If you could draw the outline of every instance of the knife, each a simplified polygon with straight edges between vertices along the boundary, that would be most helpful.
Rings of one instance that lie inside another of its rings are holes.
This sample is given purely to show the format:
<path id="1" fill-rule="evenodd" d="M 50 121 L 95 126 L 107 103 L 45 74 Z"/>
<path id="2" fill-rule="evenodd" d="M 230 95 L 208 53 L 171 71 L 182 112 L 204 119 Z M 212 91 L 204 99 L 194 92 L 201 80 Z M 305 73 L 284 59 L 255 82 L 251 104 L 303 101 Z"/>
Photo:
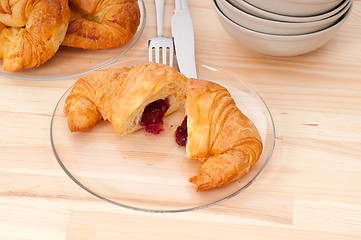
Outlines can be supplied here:
<path id="1" fill-rule="evenodd" d="M 194 41 L 194 34 L 192 21 L 188 4 L 187 0 L 175 0 L 175 9 L 171 21 L 172 30 L 172 34 L 174 42 L 176 57 L 179 69 L 182 74 L 189 78 L 197 78 L 196 66 L 195 62 Z"/>

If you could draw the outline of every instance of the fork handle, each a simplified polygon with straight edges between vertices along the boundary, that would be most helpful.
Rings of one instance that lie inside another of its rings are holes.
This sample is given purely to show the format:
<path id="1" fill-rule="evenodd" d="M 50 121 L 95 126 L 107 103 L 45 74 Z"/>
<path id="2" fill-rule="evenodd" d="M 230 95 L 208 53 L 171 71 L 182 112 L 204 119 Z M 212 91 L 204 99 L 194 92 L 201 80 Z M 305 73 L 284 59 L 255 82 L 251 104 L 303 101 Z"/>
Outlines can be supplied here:
<path id="1" fill-rule="evenodd" d="M 157 25 L 157 33 L 158 37 L 163 37 L 163 23 L 164 5 L 164 0 L 155 0 L 156 11 Z"/>

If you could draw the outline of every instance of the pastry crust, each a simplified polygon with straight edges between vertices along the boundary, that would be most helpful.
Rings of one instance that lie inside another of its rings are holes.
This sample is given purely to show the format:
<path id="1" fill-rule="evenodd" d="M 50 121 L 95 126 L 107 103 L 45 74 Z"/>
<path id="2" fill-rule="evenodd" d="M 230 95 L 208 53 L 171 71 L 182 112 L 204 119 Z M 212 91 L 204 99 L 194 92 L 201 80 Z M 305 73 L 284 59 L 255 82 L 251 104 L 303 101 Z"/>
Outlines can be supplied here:
<path id="1" fill-rule="evenodd" d="M 131 133 L 143 127 L 139 123 L 143 112 L 146 106 L 151 103 L 160 99 L 168 99 L 170 106 L 165 115 L 165 116 L 173 112 L 183 105 L 186 99 L 186 90 L 187 78 L 176 70 L 166 65 L 155 63 L 145 63 L 128 68 L 100 70 L 92 72 L 81 77 L 75 84 L 70 94 L 67 98 L 64 107 L 64 112 L 68 122 L 68 126 L 71 131 L 84 131 L 89 129 L 95 125 L 100 119 L 109 120 L 120 135 Z"/>
<path id="2" fill-rule="evenodd" d="M 261 138 L 256 127 L 237 107 L 233 99 L 227 89 L 215 83 L 203 80 L 188 79 L 187 102 L 187 111 L 188 117 L 187 121 L 188 135 L 186 150 L 187 158 L 192 159 L 198 159 L 202 162 L 196 176 L 190 177 L 190 182 L 194 183 L 197 187 L 197 191 L 205 191 L 217 187 L 226 185 L 248 173 L 260 156 L 263 148 Z"/>
<path id="3" fill-rule="evenodd" d="M 115 47 L 122 45 L 130 40 L 136 32 L 140 21 L 140 12 L 138 4 L 136 0 L 69 0 L 72 15 L 66 35 L 62 45 L 72 47 L 88 49 L 103 49 Z"/>
<path id="4" fill-rule="evenodd" d="M 0 58 L 3 58 L 3 69 L 9 71 L 14 71 L 26 68 L 32 68 L 37 67 L 49 60 L 57 51 L 65 36 L 70 17 L 70 11 L 67 0 L 20 0 L 18 1 L 1 1 L 0 12 Z"/>

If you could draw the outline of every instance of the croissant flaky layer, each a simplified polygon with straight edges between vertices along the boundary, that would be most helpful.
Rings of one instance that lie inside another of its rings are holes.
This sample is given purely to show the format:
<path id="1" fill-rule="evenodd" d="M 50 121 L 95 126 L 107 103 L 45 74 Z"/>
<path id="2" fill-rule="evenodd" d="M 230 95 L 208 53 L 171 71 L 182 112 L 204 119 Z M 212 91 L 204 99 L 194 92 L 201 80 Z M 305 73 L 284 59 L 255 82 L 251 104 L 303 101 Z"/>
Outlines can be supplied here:
<path id="1" fill-rule="evenodd" d="M 189 180 L 197 186 L 197 191 L 205 191 L 217 187 L 226 185 L 247 174 L 261 155 L 263 147 L 261 138 L 257 129 L 250 119 L 247 118 L 237 107 L 233 99 L 227 89 L 215 83 L 209 81 L 194 79 L 188 79 L 187 102 L 187 111 L 188 117 L 187 121 L 188 135 L 186 150 L 187 158 L 192 159 L 198 159 L 202 161 L 201 165 L 196 176 L 191 177 Z"/>
<path id="2" fill-rule="evenodd" d="M 1 1 L 0 14 L 0 58 L 3 58 L 3 69 L 9 71 L 15 71 L 24 68 L 33 68 L 41 65 L 54 56 L 63 40 L 69 23 L 70 15 L 70 11 L 67 0 L 20 0 L 18 1 Z"/>
<path id="3" fill-rule="evenodd" d="M 66 35 L 62 45 L 79 48 L 90 49 L 103 49 L 120 46 L 129 41 L 133 37 L 137 30 L 140 20 L 140 10 L 136 0 L 110 0 L 106 1 L 102 0 L 92 0 L 88 1 L 82 0 L 69 0 L 72 15 Z"/>
<path id="4" fill-rule="evenodd" d="M 81 77 L 75 84 L 64 105 L 64 112 L 68 122 L 68 126 L 71 131 L 84 131 L 93 127 L 100 119 L 109 120 L 113 125 L 116 131 L 122 135 L 133 132 L 141 128 L 140 121 L 145 108 L 150 104 L 161 99 L 166 99 L 169 103 L 169 107 L 165 114 L 165 116 L 173 112 L 183 105 L 186 99 L 186 86 L 187 78 L 176 70 L 166 65 L 154 63 L 145 63 L 128 68 L 100 70 L 92 72 Z"/>

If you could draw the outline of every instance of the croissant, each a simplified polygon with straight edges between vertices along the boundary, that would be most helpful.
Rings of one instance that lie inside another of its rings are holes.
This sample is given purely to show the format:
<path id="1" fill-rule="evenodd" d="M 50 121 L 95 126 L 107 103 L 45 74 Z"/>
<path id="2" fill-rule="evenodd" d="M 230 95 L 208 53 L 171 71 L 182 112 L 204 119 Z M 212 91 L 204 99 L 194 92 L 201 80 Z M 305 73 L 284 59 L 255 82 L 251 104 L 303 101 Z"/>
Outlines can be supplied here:
<path id="1" fill-rule="evenodd" d="M 136 0 L 70 0 L 70 6 L 72 15 L 66 35 L 62 45 L 72 47 L 88 49 L 104 49 L 119 46 L 130 40 L 136 32 L 140 21 L 140 12 L 138 4 Z"/>
<path id="2" fill-rule="evenodd" d="M 32 68 L 37 67 L 44 63 L 54 56 L 65 36 L 70 17 L 70 11 L 67 0 L 31 0 L 5 1 L 1 0 L 0 11 L 0 58 L 3 58 L 3 69 L 9 71 L 14 71 L 26 68 Z"/>
<path id="3" fill-rule="evenodd" d="M 226 185 L 248 173 L 252 167 L 259 158 L 262 152 L 263 147 L 261 138 L 257 129 L 250 119 L 247 118 L 237 107 L 233 99 L 226 88 L 212 82 L 203 80 L 189 79 L 187 93 L 187 117 L 186 121 L 188 134 L 186 146 L 186 154 L 188 159 L 198 159 L 202 161 L 196 175 L 188 179 L 196 185 L 197 191 L 205 191 L 217 187 Z"/>
<path id="4" fill-rule="evenodd" d="M 120 135 L 131 133 L 145 126 L 147 131 L 157 135 L 162 130 L 162 118 L 178 109 L 186 101 L 186 90 L 187 78 L 176 70 L 166 65 L 155 63 L 145 63 L 139 65 L 117 69 L 98 70 L 87 74 L 78 79 L 66 100 L 64 107 L 64 113 L 66 117 L 70 131 L 84 131 L 89 129 L 95 125 L 100 119 L 109 120 Z"/>

